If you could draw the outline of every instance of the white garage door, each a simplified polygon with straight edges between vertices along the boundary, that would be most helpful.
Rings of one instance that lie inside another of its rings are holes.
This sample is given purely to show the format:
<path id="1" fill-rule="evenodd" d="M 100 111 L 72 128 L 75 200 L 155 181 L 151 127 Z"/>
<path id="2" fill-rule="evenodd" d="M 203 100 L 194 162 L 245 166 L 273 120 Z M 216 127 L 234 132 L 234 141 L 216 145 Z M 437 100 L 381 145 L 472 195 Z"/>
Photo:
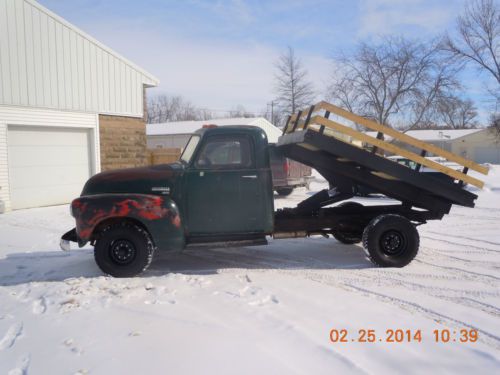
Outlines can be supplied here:
<path id="1" fill-rule="evenodd" d="M 485 163 L 500 164 L 500 146 L 498 147 L 479 147 L 475 149 L 475 155 L 474 160 L 479 163 Z"/>
<path id="2" fill-rule="evenodd" d="M 91 174 L 90 139 L 89 129 L 81 129 L 46 127 L 8 126 L 8 153 L 10 193 L 11 207 L 15 209 L 44 206 L 67 203 L 79 195 L 85 182 Z"/>

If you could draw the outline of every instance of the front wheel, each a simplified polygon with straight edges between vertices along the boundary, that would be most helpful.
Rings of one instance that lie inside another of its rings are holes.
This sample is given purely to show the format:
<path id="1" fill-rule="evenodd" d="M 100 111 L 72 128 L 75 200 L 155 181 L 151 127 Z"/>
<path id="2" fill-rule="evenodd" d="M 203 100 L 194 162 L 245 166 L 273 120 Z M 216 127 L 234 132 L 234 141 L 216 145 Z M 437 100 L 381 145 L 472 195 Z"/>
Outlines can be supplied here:
<path id="1" fill-rule="evenodd" d="M 150 264 L 153 257 L 154 246 L 150 236 L 144 229 L 136 225 L 128 223 L 123 223 L 115 225 L 109 226 L 102 231 L 99 238 L 96 242 L 94 249 L 94 255 L 96 263 L 103 272 L 114 277 L 132 277 L 137 275 L 146 270 Z"/>
<path id="2" fill-rule="evenodd" d="M 363 233 L 363 246 L 371 261 L 375 264 L 382 267 L 403 267 L 410 263 L 416 256 L 419 248 L 419 235 L 414 225 L 407 219 L 399 215 L 391 214 L 381 215 L 373 219 L 365 229 Z"/>

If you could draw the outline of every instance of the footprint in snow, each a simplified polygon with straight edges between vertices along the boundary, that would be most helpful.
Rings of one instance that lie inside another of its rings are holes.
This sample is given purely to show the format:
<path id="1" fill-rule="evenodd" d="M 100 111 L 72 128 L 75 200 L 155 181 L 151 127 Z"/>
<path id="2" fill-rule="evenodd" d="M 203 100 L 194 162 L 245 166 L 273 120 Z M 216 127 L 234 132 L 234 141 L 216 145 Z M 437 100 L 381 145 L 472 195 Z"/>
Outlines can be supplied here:
<path id="1" fill-rule="evenodd" d="M 9 328 L 3 337 L 0 341 L 0 351 L 2 351 L 11 347 L 15 344 L 17 339 L 21 336 L 23 330 L 23 326 L 22 323 L 17 323 L 15 324 L 10 326 Z"/>
<path id="2" fill-rule="evenodd" d="M 45 313 L 46 309 L 47 309 L 47 305 L 45 297 L 41 297 L 33 302 L 32 305 L 32 312 L 37 315 Z"/>
<path id="3" fill-rule="evenodd" d="M 30 363 L 30 358 L 31 357 L 27 356 L 23 358 L 22 358 L 17 367 L 13 369 L 8 372 L 8 375 L 26 375 L 28 374 L 28 370 Z"/>
<path id="4" fill-rule="evenodd" d="M 80 308 L 80 304 L 78 300 L 74 298 L 70 298 L 61 302 L 60 303 L 60 307 L 59 312 L 62 313 L 67 313 L 79 308 Z"/>
<path id="5" fill-rule="evenodd" d="M 74 340 L 71 338 L 67 339 L 62 343 L 73 353 L 79 355 L 83 354 L 83 349 L 77 347 L 75 344 Z"/>
<path id="6" fill-rule="evenodd" d="M 251 283 L 252 281 L 248 275 L 246 274 L 244 275 L 236 275 L 236 277 L 240 282 L 247 283 Z"/>
<path id="7" fill-rule="evenodd" d="M 199 276 L 193 277 L 189 276 L 184 279 L 192 286 L 203 288 L 207 287 L 213 282 L 210 280 L 205 280 L 205 278 L 203 277 L 197 277 Z"/>
<path id="8" fill-rule="evenodd" d="M 148 300 L 144 301 L 144 304 L 149 305 L 164 305 L 169 304 L 173 305 L 177 303 L 177 301 L 173 299 L 165 300 L 161 300 L 155 299 L 157 300 Z"/>
<path id="9" fill-rule="evenodd" d="M 262 288 L 253 286 L 245 286 L 245 287 L 239 290 L 238 292 L 240 297 L 243 297 L 248 295 L 253 296 L 257 295 L 258 294 L 262 291 Z"/>
<path id="10" fill-rule="evenodd" d="M 270 295 L 260 299 L 248 302 L 249 305 L 252 306 L 262 306 L 266 305 L 270 303 L 278 304 L 280 302 L 279 301 L 276 296 L 272 295 Z"/>

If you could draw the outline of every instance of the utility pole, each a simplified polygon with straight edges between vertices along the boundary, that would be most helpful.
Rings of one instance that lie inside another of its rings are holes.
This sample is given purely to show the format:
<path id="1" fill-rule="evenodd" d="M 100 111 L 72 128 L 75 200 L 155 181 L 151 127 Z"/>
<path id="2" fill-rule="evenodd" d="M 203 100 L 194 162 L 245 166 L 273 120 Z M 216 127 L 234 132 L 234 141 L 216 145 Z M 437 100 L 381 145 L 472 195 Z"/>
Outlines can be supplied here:
<path id="1" fill-rule="evenodd" d="M 270 120 L 274 125 L 274 105 L 275 101 L 273 99 L 271 102 L 267 103 L 267 106 L 271 105 L 271 113 Z"/>

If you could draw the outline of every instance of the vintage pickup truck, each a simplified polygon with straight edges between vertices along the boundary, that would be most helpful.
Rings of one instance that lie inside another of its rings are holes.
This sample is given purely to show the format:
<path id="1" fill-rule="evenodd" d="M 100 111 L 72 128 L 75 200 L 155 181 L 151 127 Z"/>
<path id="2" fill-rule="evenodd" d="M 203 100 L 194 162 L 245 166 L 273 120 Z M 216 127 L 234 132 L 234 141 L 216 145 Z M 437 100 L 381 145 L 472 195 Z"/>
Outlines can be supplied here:
<path id="1" fill-rule="evenodd" d="M 149 266 L 155 251 L 177 251 L 194 244 L 203 244 L 239 246 L 260 245 L 267 243 L 267 235 L 276 239 L 316 235 L 333 236 L 344 244 L 362 243 L 368 257 L 379 267 L 404 267 L 416 256 L 419 246 L 419 237 L 416 226 L 432 219 L 441 219 L 456 204 L 472 207 L 477 196 L 462 188 L 462 179 L 479 183 L 462 172 L 457 181 L 443 182 L 348 143 L 343 139 L 323 135 L 322 129 L 330 124 L 328 118 L 311 117 L 312 107 L 307 119 L 298 126 L 301 114 L 297 114 L 293 129 L 287 127 L 277 146 L 288 157 L 315 168 L 330 182 L 330 188 L 321 191 L 301 202 L 297 207 L 275 211 L 268 144 L 265 133 L 259 128 L 247 126 L 229 126 L 199 130 L 192 136 L 178 162 L 171 164 L 103 172 L 90 178 L 84 187 L 80 197 L 71 202 L 71 214 L 76 220 L 76 227 L 62 236 L 61 247 L 68 250 L 70 241 L 77 242 L 81 247 L 90 242 L 94 247 L 95 260 L 104 273 L 117 277 L 129 277 L 139 274 Z M 371 186 L 402 203 L 368 206 L 349 201 L 331 205 L 353 198 L 353 187 L 357 182 Z M 381 141 L 374 138 L 373 142 L 383 148 Z M 465 161 L 471 167 L 481 168 Z"/>

